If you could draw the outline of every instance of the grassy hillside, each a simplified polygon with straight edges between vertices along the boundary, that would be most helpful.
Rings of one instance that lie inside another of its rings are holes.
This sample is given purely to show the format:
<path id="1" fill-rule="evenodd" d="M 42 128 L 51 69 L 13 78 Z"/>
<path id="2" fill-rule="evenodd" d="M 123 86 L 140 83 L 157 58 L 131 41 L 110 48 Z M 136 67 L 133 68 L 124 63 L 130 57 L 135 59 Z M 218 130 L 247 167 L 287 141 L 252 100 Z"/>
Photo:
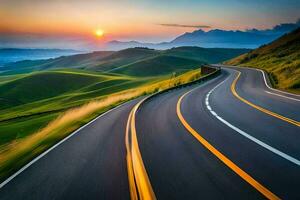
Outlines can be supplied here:
<path id="1" fill-rule="evenodd" d="M 162 51 L 145 48 L 133 48 L 115 52 L 98 52 L 62 57 L 53 59 L 34 61 L 24 61 L 15 63 L 3 68 L 5 72 L 0 73 L 0 129 L 4 131 L 0 135 L 0 144 L 18 138 L 22 138 L 38 130 L 50 121 L 69 109 L 82 105 L 92 100 L 102 99 L 123 91 L 151 84 L 163 80 L 168 80 L 175 71 L 178 76 L 190 70 L 198 68 L 205 62 L 213 62 L 227 58 L 230 53 L 220 49 L 207 49 L 196 47 L 180 47 Z M 234 50 L 234 54 L 243 52 L 246 50 Z M 219 52 L 216 56 L 216 51 Z"/>
<path id="2" fill-rule="evenodd" d="M 216 48 L 207 48 L 195 47 L 191 47 L 185 46 L 187 47 L 180 47 L 174 48 L 164 51 L 164 54 L 169 55 L 180 57 L 188 59 L 191 59 L 207 63 L 218 63 L 235 57 L 245 53 L 249 51 L 249 49 L 236 49 Z"/>
<path id="3" fill-rule="evenodd" d="M 153 78 L 139 78 L 124 76 L 118 76 L 111 74 L 92 73 L 92 74 L 76 71 L 43 72 L 43 75 L 57 73 L 57 76 L 63 76 L 68 73 L 74 76 L 67 79 L 84 79 L 88 77 L 93 81 L 84 84 L 82 88 L 76 84 L 76 88 L 69 90 L 62 89 L 60 93 L 56 96 L 39 100 L 29 103 L 0 110 L 1 117 L 0 122 L 0 181 L 14 172 L 23 165 L 61 139 L 99 114 L 123 102 L 139 96 L 151 93 L 191 81 L 198 79 L 201 75 L 199 68 L 180 75 L 171 79 L 170 76 L 157 76 Z M 8 82 L 7 84 L 22 84 L 23 79 L 35 80 L 41 73 L 35 73 L 28 76 Z M 49 81 L 47 86 L 57 88 L 55 81 Z M 117 83 L 106 83 L 109 81 L 117 81 Z"/>
<path id="4" fill-rule="evenodd" d="M 135 88 L 164 79 L 166 77 L 147 78 L 138 78 L 113 74 L 94 72 L 80 70 L 60 69 L 62 70 L 34 72 L 24 75 L 15 75 L 10 78 L 5 76 L 3 82 L 0 81 L 0 91 L 1 95 L 0 102 L 0 150 L 2 145 L 6 144 L 11 141 L 21 139 L 26 137 L 37 131 L 46 125 L 52 120 L 56 118 L 67 110 L 84 104 L 91 101 L 106 98 L 116 93 Z"/>
<path id="5" fill-rule="evenodd" d="M 195 60 L 189 59 L 173 56 L 164 55 L 161 55 L 154 57 L 126 65 L 116 68 L 115 68 L 110 71 L 116 73 L 120 74 L 124 74 L 134 76 L 153 76 L 164 75 L 169 74 L 173 72 L 180 73 L 185 72 L 189 70 L 199 68 L 199 66 L 204 63 L 203 62 Z"/>
<path id="6" fill-rule="evenodd" d="M 89 54 L 76 55 L 47 60 L 18 62 L 5 67 L 0 75 L 0 179 L 9 174 L 35 156 L 74 130 L 101 113 L 125 101 L 179 84 L 188 82 L 200 77 L 199 67 L 204 63 L 203 59 L 211 60 L 213 56 L 204 55 L 200 57 L 202 51 L 184 47 L 163 51 L 144 48 L 133 48 L 115 52 L 96 52 Z M 196 51 L 192 56 L 188 52 Z"/>
<path id="7" fill-rule="evenodd" d="M 58 111 L 81 104 L 92 99 L 96 98 L 126 89 L 138 86 L 147 82 L 152 79 L 146 78 L 138 78 L 105 73 L 91 72 L 80 70 L 74 70 L 64 69 L 66 70 L 34 72 L 25 76 L 21 76 L 10 81 L 0 84 L 0 91 L 1 95 L 0 102 L 0 121 L 32 115 L 52 111 Z"/>
<path id="8" fill-rule="evenodd" d="M 158 64 L 157 59 L 151 59 L 160 56 L 171 56 L 175 59 L 169 59 L 169 63 L 164 62 L 164 65 L 170 65 L 174 64 L 173 60 L 177 59 L 186 59 L 185 61 L 187 65 L 194 64 L 197 62 L 202 63 L 215 63 L 224 61 L 242 54 L 248 51 L 247 49 L 209 49 L 197 47 L 179 47 L 166 50 L 156 50 L 145 48 L 132 48 L 114 52 L 97 52 L 86 54 L 62 57 L 54 59 L 33 61 L 23 61 L 6 65 L 5 67 L 0 69 L 3 75 L 28 72 L 36 70 L 45 70 L 61 68 L 77 68 L 92 71 L 99 71 L 103 72 L 110 71 L 123 66 L 133 65 L 139 61 L 141 65 L 145 64 L 152 67 Z M 148 60 L 145 62 L 140 62 L 143 60 Z M 152 61 L 154 63 L 148 63 Z"/>
<path id="9" fill-rule="evenodd" d="M 142 60 L 148 58 L 159 55 L 159 51 L 151 49 L 145 48 L 129 48 L 131 49 L 127 49 L 119 51 L 114 53 L 109 56 L 105 57 L 98 62 L 93 65 L 86 67 L 87 70 L 102 71 L 109 71 L 115 68 Z"/>
<path id="10" fill-rule="evenodd" d="M 272 82 L 274 87 L 298 93 L 300 93 L 300 27 L 294 31 L 290 33 L 285 35 L 271 43 L 263 46 L 246 54 L 240 56 L 231 60 L 227 61 L 226 64 L 243 66 L 259 68 L 267 71 L 270 76 Z"/>
<path id="11" fill-rule="evenodd" d="M 26 76 L 9 82 L 0 86 L 1 99 L 0 100 L 0 109 L 6 104 L 12 105 L 14 106 L 32 102 L 35 101 L 52 97 L 56 97 L 60 95 L 75 91 L 83 87 L 103 81 L 107 79 L 105 76 L 98 76 L 86 74 L 63 72 L 42 72 L 30 74 Z"/>

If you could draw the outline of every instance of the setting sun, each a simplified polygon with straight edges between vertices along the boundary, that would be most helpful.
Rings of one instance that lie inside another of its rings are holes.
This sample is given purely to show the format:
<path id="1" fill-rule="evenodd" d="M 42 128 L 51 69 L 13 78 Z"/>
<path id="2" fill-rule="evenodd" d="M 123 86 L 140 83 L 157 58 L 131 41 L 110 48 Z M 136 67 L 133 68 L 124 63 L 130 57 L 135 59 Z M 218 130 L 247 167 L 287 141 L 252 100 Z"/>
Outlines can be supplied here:
<path id="1" fill-rule="evenodd" d="M 98 37 L 102 37 L 104 35 L 104 31 L 100 29 L 98 29 L 95 31 L 95 35 Z"/>

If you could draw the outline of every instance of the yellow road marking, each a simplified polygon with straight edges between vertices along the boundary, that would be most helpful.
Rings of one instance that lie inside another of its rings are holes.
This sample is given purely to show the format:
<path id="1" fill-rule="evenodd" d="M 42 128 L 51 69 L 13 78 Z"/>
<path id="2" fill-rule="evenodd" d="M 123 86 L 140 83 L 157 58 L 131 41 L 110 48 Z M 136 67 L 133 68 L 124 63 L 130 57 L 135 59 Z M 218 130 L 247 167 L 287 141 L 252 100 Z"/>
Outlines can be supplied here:
<path id="1" fill-rule="evenodd" d="M 135 184 L 134 174 L 133 170 L 131 154 L 130 148 L 129 137 L 129 131 L 130 121 L 132 114 L 132 110 L 129 115 L 126 127 L 126 131 L 125 140 L 127 155 L 126 154 L 127 165 L 127 169 L 129 185 L 130 194 L 131 200 L 138 200 L 137 191 Z"/>
<path id="2" fill-rule="evenodd" d="M 135 115 L 138 108 L 144 100 L 142 100 L 134 107 L 129 116 L 126 129 L 126 142 L 125 140 L 127 151 L 127 161 L 128 175 L 131 199 L 137 199 L 137 192 L 139 196 L 139 199 L 144 200 L 157 200 L 154 193 L 147 173 L 145 168 L 139 148 L 137 138 L 135 123 Z M 129 142 L 129 135 L 131 132 L 131 148 Z M 129 132 L 129 123 L 131 130 Z M 137 185 L 137 190 L 135 189 Z"/>
<path id="3" fill-rule="evenodd" d="M 259 106 L 256 105 L 252 103 L 238 95 L 235 88 L 236 88 L 236 84 L 240 76 L 241 72 L 238 71 L 238 74 L 234 81 L 232 82 L 231 86 L 231 90 L 234 96 L 238 98 L 240 100 L 254 108 L 263 112 L 267 114 L 282 120 L 297 126 L 300 127 L 300 122 L 297 121 L 283 116 L 276 113 L 268 110 Z"/>
<path id="4" fill-rule="evenodd" d="M 182 114 L 180 109 L 182 100 L 189 92 L 188 92 L 183 95 L 180 98 L 177 103 L 177 105 L 176 109 L 177 115 L 181 122 L 188 131 L 205 147 L 212 153 L 227 166 L 237 174 L 244 180 L 254 187 L 257 190 L 269 199 L 280 199 L 279 197 L 274 194 L 269 190 L 257 181 L 244 171 L 240 168 L 228 158 L 219 151 L 206 140 L 197 132 L 190 126 L 184 118 Z"/>

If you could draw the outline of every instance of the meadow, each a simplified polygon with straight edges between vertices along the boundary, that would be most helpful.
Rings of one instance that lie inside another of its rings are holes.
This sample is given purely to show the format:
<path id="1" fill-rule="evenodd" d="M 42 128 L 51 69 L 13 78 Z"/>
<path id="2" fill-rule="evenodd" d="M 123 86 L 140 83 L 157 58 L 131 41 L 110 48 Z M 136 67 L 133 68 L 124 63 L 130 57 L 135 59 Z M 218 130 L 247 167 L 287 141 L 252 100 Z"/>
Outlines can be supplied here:
<path id="1" fill-rule="evenodd" d="M 100 114 L 126 101 L 198 79 L 201 75 L 200 68 L 204 64 L 221 60 L 222 61 L 237 54 L 239 55 L 246 50 L 237 50 L 233 52 L 223 49 L 206 49 L 195 47 L 181 47 L 163 51 L 144 48 L 135 48 L 123 50 L 116 52 L 98 52 L 61 57 L 54 59 L 31 61 L 22 61 L 10 64 L 1 69 L 0 77 L 0 179 L 3 179 L 14 172 L 36 156 L 75 130 Z"/>
<path id="2" fill-rule="evenodd" d="M 51 104 L 45 107 L 40 105 L 43 109 L 39 108 L 37 112 L 40 114 L 32 113 L 32 104 L 27 108 L 31 111 L 31 115 L 25 116 L 19 111 L 15 118 L 10 118 L 17 111 L 8 114 L 6 119 L 0 123 L 0 129 L 6 134 L 1 134 L 0 165 L 0 178 L 3 178 L 15 171 L 31 159 L 45 150 L 75 130 L 100 114 L 126 101 L 148 94 L 193 81 L 201 77 L 201 71 L 198 69 L 180 75 L 170 79 L 165 76 L 160 77 L 156 79 L 149 79 L 137 81 L 133 79 L 131 84 L 127 84 L 127 86 L 122 85 L 122 83 L 118 84 L 111 88 L 114 92 L 107 94 L 103 93 L 103 95 L 96 98 L 91 98 L 94 94 L 90 96 L 82 102 L 76 100 L 71 107 L 62 107 L 61 101 L 56 101 L 51 98 Z M 73 106 L 79 103 L 83 105 L 79 106 Z M 78 95 L 78 91 L 73 95 Z M 48 112 L 50 107 L 52 112 Z M 129 89 L 124 89 L 126 86 Z M 43 105 L 43 102 L 38 101 Z"/>

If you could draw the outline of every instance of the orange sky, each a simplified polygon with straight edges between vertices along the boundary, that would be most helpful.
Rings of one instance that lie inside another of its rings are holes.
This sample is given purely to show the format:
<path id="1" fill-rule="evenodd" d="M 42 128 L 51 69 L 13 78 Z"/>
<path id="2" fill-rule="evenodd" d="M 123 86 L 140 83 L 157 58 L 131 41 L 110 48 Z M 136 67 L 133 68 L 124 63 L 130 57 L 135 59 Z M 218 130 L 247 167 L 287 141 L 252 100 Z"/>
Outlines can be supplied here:
<path id="1" fill-rule="evenodd" d="M 8 4 L 7 7 L 1 7 L 0 14 L 1 21 L 0 24 L 0 32 L 6 32 L 8 31 L 15 32 L 36 33 L 78 35 L 90 36 L 97 28 L 104 30 L 107 39 L 118 38 L 126 38 L 147 37 L 151 38 L 160 37 L 162 38 L 175 36 L 183 32 L 194 30 L 193 28 L 184 28 L 164 27 L 156 24 L 158 23 L 170 21 L 170 17 L 166 15 L 153 12 L 149 13 L 145 10 L 140 9 L 133 6 L 128 6 L 124 7 L 122 3 L 118 4 L 91 4 L 85 5 L 81 2 L 69 4 L 67 1 L 54 1 L 54 3 L 49 3 L 37 2 L 33 5 L 28 3 L 21 3 L 17 5 Z M 184 15 L 188 18 L 188 13 Z"/>
<path id="2" fill-rule="evenodd" d="M 65 0 L 37 1 L 38 0 L 1 0 L 0 14 L 1 20 L 0 24 L 1 30 L 8 29 L 15 31 L 28 32 L 63 33 L 90 34 L 97 27 L 102 28 L 105 32 L 117 35 L 145 34 L 150 33 L 153 35 L 176 35 L 180 32 L 186 31 L 190 29 L 165 27 L 157 25 L 157 23 L 201 24 L 220 28 L 231 29 L 237 29 L 255 26 L 258 28 L 269 27 L 275 20 L 280 21 L 279 18 L 292 18 L 297 15 L 288 10 L 285 13 L 290 12 L 290 16 L 273 17 L 273 19 L 267 18 L 271 11 L 255 16 L 257 11 L 266 9 L 263 4 L 257 5 L 256 10 L 251 10 L 251 5 L 246 4 L 242 5 L 236 3 L 230 6 L 212 1 L 207 1 L 207 3 L 200 3 L 196 1 L 192 1 L 185 3 L 177 3 L 181 1 L 166 2 L 162 1 L 115 1 L 111 2 L 107 1 L 95 0 L 82 1 L 76 0 L 71 1 Z M 239 7 L 239 11 L 225 10 L 231 8 Z M 252 19 L 248 18 L 251 13 L 253 13 Z M 280 16 L 280 12 L 276 15 Z M 257 20 L 258 16 L 260 20 Z"/>
<path id="3" fill-rule="evenodd" d="M 102 29 L 105 33 L 103 38 L 98 41 L 119 40 L 136 40 L 148 42 L 153 42 L 168 41 L 185 32 L 190 32 L 198 28 L 181 27 L 177 26 L 163 26 L 158 24 L 202 25 L 214 28 L 225 29 L 269 28 L 277 24 L 285 22 L 294 22 L 299 17 L 298 10 L 300 3 L 296 0 L 290 0 L 288 4 L 285 0 L 263 1 L 258 0 L 246 1 L 228 0 L 225 4 L 218 0 L 200 1 L 195 0 L 181 1 L 177 0 L 169 1 L 154 0 L 150 1 L 142 0 L 116 0 L 112 1 L 98 0 L 8 0 L 0 0 L 0 34 L 9 32 L 21 34 L 26 33 L 34 33 L 57 36 L 77 36 L 95 39 L 94 33 L 97 28 Z"/>

